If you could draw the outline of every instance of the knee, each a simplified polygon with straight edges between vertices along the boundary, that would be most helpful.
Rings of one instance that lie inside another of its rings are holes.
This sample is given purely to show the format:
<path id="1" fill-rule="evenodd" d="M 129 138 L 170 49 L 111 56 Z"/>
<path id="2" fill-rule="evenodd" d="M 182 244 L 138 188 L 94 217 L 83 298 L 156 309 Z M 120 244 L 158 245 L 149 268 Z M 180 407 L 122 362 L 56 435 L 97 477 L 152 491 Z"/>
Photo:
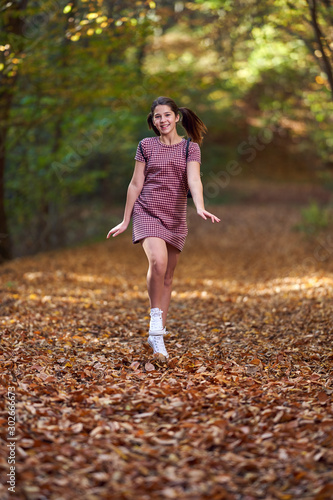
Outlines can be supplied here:
<path id="1" fill-rule="evenodd" d="M 158 258 L 152 258 L 150 262 L 150 267 L 151 273 L 152 273 L 156 276 L 164 276 L 166 272 L 166 263 L 162 260 Z"/>
<path id="2" fill-rule="evenodd" d="M 170 287 L 172 286 L 173 278 L 173 274 L 166 274 L 164 278 L 164 286 L 166 287 Z"/>

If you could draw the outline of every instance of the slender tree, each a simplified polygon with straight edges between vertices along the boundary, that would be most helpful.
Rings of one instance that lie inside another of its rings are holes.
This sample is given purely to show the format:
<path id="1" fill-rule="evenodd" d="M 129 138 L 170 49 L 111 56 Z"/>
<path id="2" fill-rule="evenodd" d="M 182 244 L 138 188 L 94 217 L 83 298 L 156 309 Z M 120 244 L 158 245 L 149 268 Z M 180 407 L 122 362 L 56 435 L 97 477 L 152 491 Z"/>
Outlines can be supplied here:
<path id="1" fill-rule="evenodd" d="M 15 86 L 18 75 L 18 61 L 21 53 L 24 47 L 25 40 L 23 35 L 24 29 L 24 22 L 23 13 L 28 4 L 28 0 L 22 0 L 15 2 L 9 2 L 2 8 L 1 25 L 1 31 L 4 35 L 5 44 L 1 46 L 0 59 L 0 262 L 11 258 L 12 254 L 11 243 L 5 208 L 5 176 L 6 154 L 6 141 L 8 133 L 9 123 L 9 119 L 14 93 Z"/>
<path id="2" fill-rule="evenodd" d="M 333 101 L 333 51 L 331 47 L 332 42 L 329 38 L 328 34 L 325 33 L 320 23 L 319 19 L 318 4 L 317 0 L 307 0 L 307 2 L 310 14 L 311 23 L 314 35 L 314 41 L 320 54 L 317 58 L 322 69 L 326 74 Z M 330 0 L 322 1 L 321 7 L 328 10 L 324 14 L 328 22 L 332 24 L 330 28 L 333 31 L 332 7 Z"/>

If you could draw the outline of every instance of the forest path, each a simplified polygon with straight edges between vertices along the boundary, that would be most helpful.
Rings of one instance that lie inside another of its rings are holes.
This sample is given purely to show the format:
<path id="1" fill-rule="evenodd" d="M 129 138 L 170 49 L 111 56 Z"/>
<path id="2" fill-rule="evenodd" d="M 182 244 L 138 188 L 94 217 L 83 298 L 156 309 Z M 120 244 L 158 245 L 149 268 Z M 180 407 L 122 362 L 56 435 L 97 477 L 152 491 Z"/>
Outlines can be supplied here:
<path id="1" fill-rule="evenodd" d="M 164 339 L 170 355 L 168 364 L 154 358 L 147 343 L 148 299 L 145 287 L 146 260 L 139 245 L 132 245 L 130 232 L 110 241 L 18 259 L 0 267 L 2 310 L 1 367 L 3 386 L 0 394 L 6 397 L 8 386 L 15 389 L 16 417 L 16 494 L 8 493 L 6 482 L 9 466 L 6 460 L 1 463 L 1 497 L 57 500 L 75 498 L 90 499 L 242 499 L 306 499 L 325 500 L 333 497 L 332 407 L 333 255 L 332 235 L 328 230 L 310 239 L 293 229 L 300 220 L 299 207 L 271 203 L 263 205 L 237 204 L 211 209 L 222 218 L 218 225 L 200 220 L 190 207 L 188 217 L 190 233 L 176 272 L 172 302 L 167 326 L 171 334 Z M 6 457 L 9 452 L 4 442 L 1 456 Z"/>

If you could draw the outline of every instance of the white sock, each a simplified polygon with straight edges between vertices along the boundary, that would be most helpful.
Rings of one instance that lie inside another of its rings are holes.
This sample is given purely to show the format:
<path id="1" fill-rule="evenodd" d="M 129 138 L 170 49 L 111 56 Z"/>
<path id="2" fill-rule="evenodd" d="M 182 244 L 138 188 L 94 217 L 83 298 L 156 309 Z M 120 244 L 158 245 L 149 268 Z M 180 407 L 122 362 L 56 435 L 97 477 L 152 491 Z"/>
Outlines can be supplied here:
<path id="1" fill-rule="evenodd" d="M 150 314 L 150 321 L 149 334 L 153 334 L 155 332 L 159 332 L 163 331 L 163 327 L 162 312 L 159 308 L 152 308 Z"/>
<path id="2" fill-rule="evenodd" d="M 157 308 L 151 308 L 150 314 L 152 315 L 160 313 L 161 310 L 160 309 L 156 307 Z"/>

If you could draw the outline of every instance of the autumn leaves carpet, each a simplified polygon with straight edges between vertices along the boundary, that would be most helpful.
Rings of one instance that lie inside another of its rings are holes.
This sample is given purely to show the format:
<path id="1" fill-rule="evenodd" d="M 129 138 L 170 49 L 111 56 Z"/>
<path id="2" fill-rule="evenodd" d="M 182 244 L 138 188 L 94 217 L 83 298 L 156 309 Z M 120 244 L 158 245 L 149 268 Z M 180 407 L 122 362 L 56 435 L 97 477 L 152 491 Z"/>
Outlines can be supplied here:
<path id="1" fill-rule="evenodd" d="M 298 207 L 236 205 L 215 209 L 222 222 L 217 226 L 198 220 L 193 212 L 189 213 L 190 235 L 176 272 L 175 283 L 167 328 L 172 333 L 164 339 L 171 358 L 165 365 L 154 358 L 147 343 L 148 301 L 145 286 L 146 261 L 141 248 L 132 246 L 129 233 L 112 241 L 15 260 L 1 267 L 1 415 L 2 433 L 0 498 L 36 500 L 99 499 L 145 499 L 326 500 L 333 498 L 333 426 L 332 399 L 333 265 L 328 232 L 308 238 L 293 229 L 299 218 Z M 8 492 L 7 403 L 8 387 L 15 387 L 16 407 L 16 493 Z"/>

